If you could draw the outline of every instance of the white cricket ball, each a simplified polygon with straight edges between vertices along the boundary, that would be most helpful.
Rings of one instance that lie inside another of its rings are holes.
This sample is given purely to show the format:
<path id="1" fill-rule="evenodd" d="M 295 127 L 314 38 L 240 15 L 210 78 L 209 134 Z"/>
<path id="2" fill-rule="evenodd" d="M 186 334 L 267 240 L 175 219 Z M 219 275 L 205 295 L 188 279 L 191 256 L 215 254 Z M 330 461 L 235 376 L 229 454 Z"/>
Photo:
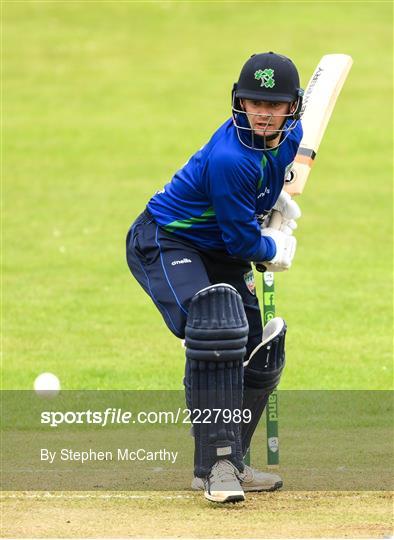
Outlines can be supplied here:
<path id="1" fill-rule="evenodd" d="M 44 372 L 37 377 L 34 382 L 34 389 L 37 394 L 41 397 L 48 398 L 53 398 L 59 393 L 60 389 L 60 382 L 57 376 L 52 373 L 48 372 Z"/>

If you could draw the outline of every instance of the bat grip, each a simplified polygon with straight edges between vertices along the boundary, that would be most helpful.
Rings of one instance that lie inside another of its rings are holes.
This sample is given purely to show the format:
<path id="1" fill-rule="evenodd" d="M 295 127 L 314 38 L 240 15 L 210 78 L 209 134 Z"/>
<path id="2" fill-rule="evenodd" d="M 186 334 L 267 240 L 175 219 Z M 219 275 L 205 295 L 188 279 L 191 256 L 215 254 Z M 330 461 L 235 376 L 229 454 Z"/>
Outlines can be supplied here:
<path id="1" fill-rule="evenodd" d="M 269 224 L 269 227 L 277 230 L 279 229 L 282 221 L 282 216 L 280 212 L 276 210 L 273 210 L 272 213 Z"/>

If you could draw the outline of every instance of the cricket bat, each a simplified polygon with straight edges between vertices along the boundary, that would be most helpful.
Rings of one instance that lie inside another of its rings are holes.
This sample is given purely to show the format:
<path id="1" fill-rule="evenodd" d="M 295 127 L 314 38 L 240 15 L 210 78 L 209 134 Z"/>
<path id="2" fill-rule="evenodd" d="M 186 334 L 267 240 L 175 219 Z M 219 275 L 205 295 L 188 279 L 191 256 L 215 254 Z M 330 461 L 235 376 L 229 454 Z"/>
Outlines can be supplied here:
<path id="1" fill-rule="evenodd" d="M 300 195 L 303 191 L 329 120 L 333 111 L 336 101 L 352 65 L 353 61 L 349 55 L 341 54 L 329 54 L 322 57 L 313 74 L 308 84 L 304 95 L 301 120 L 303 128 L 303 136 L 292 167 L 285 180 L 285 189 L 291 196 Z M 277 392 L 275 390 L 270 397 L 266 413 L 267 441 L 267 464 L 272 467 L 278 466 L 279 462 L 278 404 Z M 263 313 L 264 325 L 275 315 L 275 294 L 274 273 L 266 271 L 263 275 Z M 281 223 L 281 216 L 279 212 L 273 211 L 270 221 L 270 227 L 279 228 Z"/>
<path id="2" fill-rule="evenodd" d="M 337 99 L 353 63 L 351 56 L 343 54 L 329 54 L 322 57 L 313 74 L 308 84 L 304 95 L 301 113 L 301 121 L 303 129 L 303 136 L 292 167 L 285 180 L 284 188 L 291 196 L 300 195 L 303 191 L 328 123 L 332 113 Z M 277 228 L 280 224 L 280 215 L 274 211 L 270 223 L 270 227 Z"/>

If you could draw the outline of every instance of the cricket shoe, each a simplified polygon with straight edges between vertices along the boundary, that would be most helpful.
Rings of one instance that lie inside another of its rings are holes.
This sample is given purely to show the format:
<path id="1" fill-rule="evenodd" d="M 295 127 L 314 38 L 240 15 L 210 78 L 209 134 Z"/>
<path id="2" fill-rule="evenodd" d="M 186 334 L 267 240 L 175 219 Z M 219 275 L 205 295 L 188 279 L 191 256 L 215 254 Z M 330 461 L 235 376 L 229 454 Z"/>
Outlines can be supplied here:
<path id="1" fill-rule="evenodd" d="M 222 503 L 242 501 L 245 500 L 245 495 L 237 476 L 239 472 L 237 468 L 228 460 L 218 460 L 213 466 L 207 478 L 203 479 L 198 478 L 201 482 L 201 488 L 196 489 L 204 489 L 204 496 L 209 500 L 215 502 Z"/>
<path id="2" fill-rule="evenodd" d="M 283 482 L 280 476 L 276 474 L 260 472 L 247 465 L 246 464 L 244 470 L 241 474 L 237 469 L 236 474 L 239 480 L 240 485 L 245 492 L 275 491 L 279 489 L 283 486 Z M 192 482 L 191 486 L 193 490 L 204 490 L 204 480 L 201 478 L 195 477 Z"/>

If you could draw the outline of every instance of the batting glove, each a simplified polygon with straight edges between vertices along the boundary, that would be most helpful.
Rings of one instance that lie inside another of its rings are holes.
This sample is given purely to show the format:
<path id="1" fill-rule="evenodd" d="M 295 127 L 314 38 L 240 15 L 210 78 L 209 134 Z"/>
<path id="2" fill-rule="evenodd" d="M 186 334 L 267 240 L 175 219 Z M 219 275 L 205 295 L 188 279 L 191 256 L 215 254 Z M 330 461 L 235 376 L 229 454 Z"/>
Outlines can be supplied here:
<path id="1" fill-rule="evenodd" d="M 276 248 L 276 253 L 273 259 L 269 261 L 265 261 L 257 264 L 264 266 L 267 271 L 275 272 L 288 270 L 292 263 L 295 254 L 297 242 L 295 237 L 279 230 L 268 227 L 261 231 L 262 236 L 269 237 L 275 242 Z"/>
<path id="2" fill-rule="evenodd" d="M 291 236 L 296 229 L 298 225 L 294 219 L 289 220 L 282 218 L 281 225 L 280 223 L 279 231 L 283 232 L 283 233 Z"/>
<path id="3" fill-rule="evenodd" d="M 291 197 L 286 191 L 282 190 L 272 210 L 278 210 L 282 216 L 283 220 L 298 220 L 301 216 L 301 210 L 299 206 Z"/>

